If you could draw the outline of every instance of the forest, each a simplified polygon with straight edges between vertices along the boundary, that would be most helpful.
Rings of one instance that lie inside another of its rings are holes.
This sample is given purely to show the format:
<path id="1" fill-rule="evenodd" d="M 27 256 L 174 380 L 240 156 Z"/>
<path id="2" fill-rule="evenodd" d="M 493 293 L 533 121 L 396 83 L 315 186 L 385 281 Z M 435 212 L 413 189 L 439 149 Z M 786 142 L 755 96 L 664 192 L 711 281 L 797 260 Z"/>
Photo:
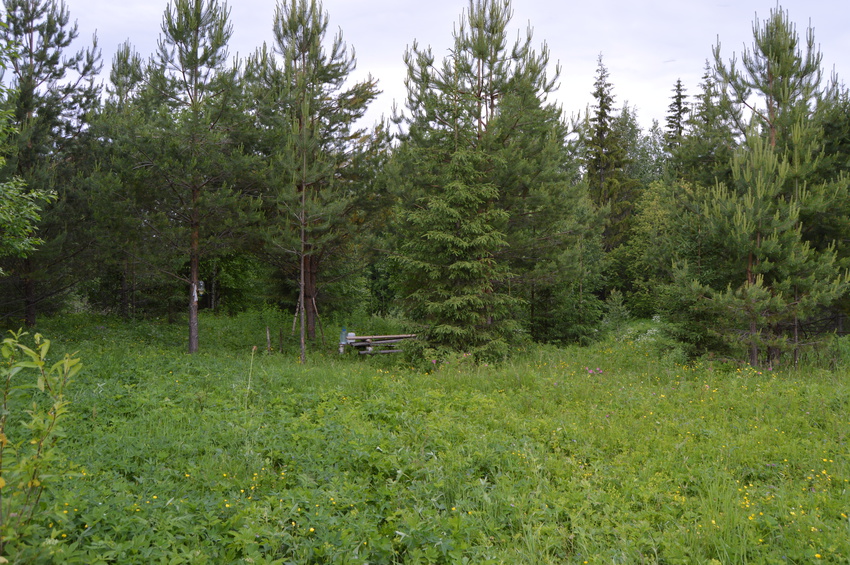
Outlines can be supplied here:
<path id="1" fill-rule="evenodd" d="M 850 94 L 838 76 L 826 76 L 812 29 L 801 34 L 780 5 L 753 26 L 753 48 L 729 60 L 714 46 L 699 85 L 671 84 L 668 115 L 644 131 L 632 106 L 617 103 L 615 81 L 600 54 L 588 110 L 574 116 L 550 102 L 561 72 L 542 39 L 511 33 L 511 0 L 468 0 L 443 60 L 415 41 L 405 53 L 407 100 L 386 122 L 365 126 L 362 119 L 379 92 L 376 79 L 353 81 L 356 59 L 318 0 L 279 0 L 273 21 L 274 41 L 236 63 L 230 58 L 228 8 L 218 0 L 171 0 L 164 12 L 157 52 L 140 55 L 128 41 L 118 49 L 104 82 L 97 44 L 81 47 L 69 8 L 61 0 L 3 0 L 0 105 L 0 536 L 0 563 L 108 565 L 189 564 L 649 564 L 848 563 L 850 338 L 842 334 L 850 297 Z M 338 354 L 335 336 L 347 330 L 360 334 L 415 334 L 399 355 Z"/>
<path id="2" fill-rule="evenodd" d="M 292 315 L 302 362 L 324 334 L 385 317 L 420 336 L 410 354 L 436 358 L 464 351 L 481 363 L 502 360 L 523 343 L 589 344 L 619 315 L 659 319 L 671 345 L 685 360 L 708 355 L 769 367 L 795 366 L 801 354 L 842 329 L 848 305 L 850 213 L 850 96 L 840 77 L 825 75 L 813 30 L 801 32 L 780 5 L 754 25 L 753 45 L 737 59 L 725 59 L 716 45 L 699 85 L 671 84 L 669 114 L 646 131 L 638 124 L 635 107 L 617 105 L 616 88 L 600 54 L 589 109 L 572 118 L 547 99 L 558 88 L 559 72 L 544 41 L 531 34 L 512 42 L 510 0 L 471 0 L 453 29 L 453 46 L 442 60 L 414 40 L 404 57 L 408 98 L 387 122 L 364 126 L 361 119 L 378 94 L 378 80 L 350 81 L 356 62 L 341 33 L 328 32 L 328 15 L 317 0 L 280 0 L 272 23 L 275 42 L 234 63 L 227 52 L 232 29 L 226 4 L 213 0 L 173 0 L 165 9 L 157 52 L 147 56 L 125 42 L 112 60 L 106 85 L 95 80 L 103 65 L 96 44 L 82 47 L 68 7 L 56 0 L 4 0 L 0 223 L 0 314 L 11 329 L 70 311 L 108 314 L 131 320 L 162 318 L 186 326 L 188 352 L 197 352 L 205 342 L 198 311 L 228 315 L 270 308 Z"/>

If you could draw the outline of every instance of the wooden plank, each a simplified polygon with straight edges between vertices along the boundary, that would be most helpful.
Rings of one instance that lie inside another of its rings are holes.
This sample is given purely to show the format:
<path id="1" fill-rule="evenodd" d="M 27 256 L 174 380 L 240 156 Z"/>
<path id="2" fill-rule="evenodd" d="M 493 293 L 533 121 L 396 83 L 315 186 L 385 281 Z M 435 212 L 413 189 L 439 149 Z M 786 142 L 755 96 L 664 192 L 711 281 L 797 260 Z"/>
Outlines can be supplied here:
<path id="1" fill-rule="evenodd" d="M 348 338 L 349 340 L 382 339 L 409 339 L 417 337 L 417 334 L 401 334 L 397 335 L 380 335 L 362 336 L 358 335 Z"/>
<path id="2" fill-rule="evenodd" d="M 414 339 L 418 336 L 414 334 L 378 335 L 371 335 L 365 336 L 349 335 L 343 330 L 340 339 L 339 350 L 340 354 L 344 353 L 345 346 L 348 345 L 358 349 L 360 354 L 387 353 L 397 353 L 402 351 L 396 348 L 396 345 L 409 339 Z"/>
<path id="3" fill-rule="evenodd" d="M 349 343 L 351 345 L 356 347 L 360 346 L 369 345 L 385 345 L 401 343 L 408 340 L 398 339 L 392 340 L 369 340 L 361 342 L 357 341 Z"/>

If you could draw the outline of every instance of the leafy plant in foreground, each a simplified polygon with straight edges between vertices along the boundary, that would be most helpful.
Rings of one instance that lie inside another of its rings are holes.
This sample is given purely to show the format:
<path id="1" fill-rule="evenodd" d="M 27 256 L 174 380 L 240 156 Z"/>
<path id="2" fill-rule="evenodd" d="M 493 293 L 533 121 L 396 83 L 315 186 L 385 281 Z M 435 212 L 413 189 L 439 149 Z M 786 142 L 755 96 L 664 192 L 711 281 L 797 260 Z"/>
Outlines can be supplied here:
<path id="1" fill-rule="evenodd" d="M 2 410 L 0 414 L 0 563 L 7 562 L 2 554 L 12 554 L 11 548 L 30 541 L 33 518 L 39 513 L 42 495 L 46 487 L 68 474 L 62 467 L 57 441 L 61 435 L 61 424 L 67 414 L 69 402 L 65 398 L 66 386 L 82 367 L 81 360 L 67 353 L 61 361 L 48 367 L 46 360 L 51 342 L 38 334 L 34 335 L 34 348 L 22 343 L 25 332 L 19 331 L 4 339 L 0 348 L 3 360 L 0 372 L 2 379 Z"/>

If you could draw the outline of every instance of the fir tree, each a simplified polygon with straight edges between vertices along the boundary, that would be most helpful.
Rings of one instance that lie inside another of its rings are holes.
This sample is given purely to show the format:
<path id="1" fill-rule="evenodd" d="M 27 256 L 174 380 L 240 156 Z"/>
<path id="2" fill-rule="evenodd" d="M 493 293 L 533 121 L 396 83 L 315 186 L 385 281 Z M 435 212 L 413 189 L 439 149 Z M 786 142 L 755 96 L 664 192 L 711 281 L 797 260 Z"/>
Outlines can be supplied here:
<path id="1" fill-rule="evenodd" d="M 680 146 L 683 136 L 684 136 L 689 109 L 686 92 L 681 79 L 677 79 L 668 109 L 668 114 L 666 118 L 666 126 L 665 137 L 669 149 L 672 150 Z"/>
<path id="2" fill-rule="evenodd" d="M 638 184 L 626 174 L 629 158 L 624 136 L 635 132 L 630 132 L 629 114 L 618 113 L 614 105 L 613 85 L 609 81 L 609 74 L 600 54 L 598 61 L 597 74 L 592 94 L 595 100 L 592 111 L 588 113 L 584 136 L 586 180 L 591 198 L 598 208 L 608 210 L 604 235 L 604 247 L 609 251 L 621 245 L 627 239 L 628 223 Z"/>

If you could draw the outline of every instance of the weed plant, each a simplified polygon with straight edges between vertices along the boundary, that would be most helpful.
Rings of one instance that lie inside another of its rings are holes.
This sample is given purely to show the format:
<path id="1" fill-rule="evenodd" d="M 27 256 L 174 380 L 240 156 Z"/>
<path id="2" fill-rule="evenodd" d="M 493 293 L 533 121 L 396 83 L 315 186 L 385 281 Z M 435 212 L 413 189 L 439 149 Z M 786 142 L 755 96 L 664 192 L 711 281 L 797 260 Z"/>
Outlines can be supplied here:
<path id="1" fill-rule="evenodd" d="M 850 393 L 846 373 L 810 367 L 794 371 L 765 371 L 711 360 L 686 365 L 659 353 L 652 322 L 633 323 L 618 335 L 589 347 L 527 347 L 501 365 L 474 364 L 462 355 L 415 371 L 393 356 L 372 357 L 314 352 L 306 365 L 298 365 L 296 349 L 265 353 L 265 321 L 255 316 L 201 319 L 207 336 L 198 355 L 185 355 L 181 330 L 151 322 L 126 324 L 110 320 L 49 320 L 41 330 L 64 349 L 78 351 L 86 366 L 73 385 L 66 441 L 81 472 L 43 501 L 45 538 L 31 541 L 49 548 L 54 563 L 408 563 L 663 563 L 668 564 L 847 563 L 850 556 L 848 433 L 850 429 Z"/>

